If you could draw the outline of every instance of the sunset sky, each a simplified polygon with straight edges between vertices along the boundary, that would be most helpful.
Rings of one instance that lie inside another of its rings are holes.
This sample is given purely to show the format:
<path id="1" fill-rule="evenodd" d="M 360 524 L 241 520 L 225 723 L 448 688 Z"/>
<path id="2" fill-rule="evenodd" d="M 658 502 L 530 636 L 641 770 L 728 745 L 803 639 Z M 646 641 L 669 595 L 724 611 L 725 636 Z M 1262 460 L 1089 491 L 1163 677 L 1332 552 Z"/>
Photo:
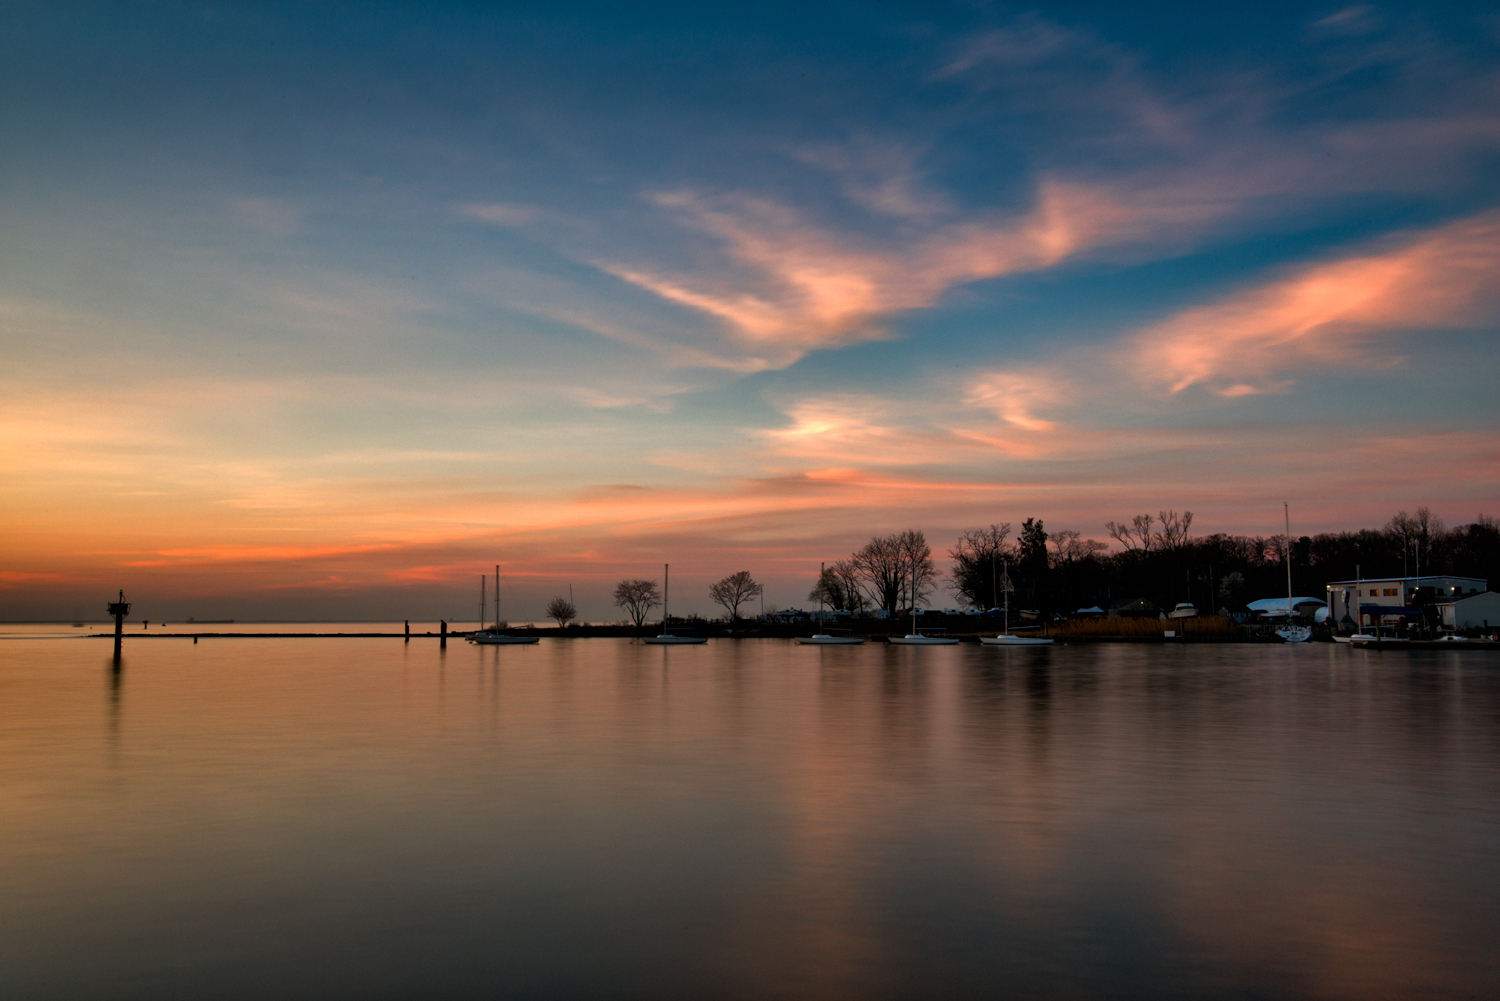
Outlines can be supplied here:
<path id="1" fill-rule="evenodd" d="M 80 5 L 9 3 L 0 14 L 0 619 L 96 617 L 118 587 L 146 618 L 473 618 L 480 574 L 501 563 L 508 617 L 531 618 L 572 583 L 584 619 L 618 618 L 605 597 L 617 579 L 673 569 L 673 612 L 712 612 L 705 585 L 741 568 L 768 582 L 767 602 L 802 605 L 818 569 L 878 533 L 918 527 L 943 551 L 961 529 L 1032 516 L 1103 539 L 1103 522 L 1165 507 L 1195 511 L 1194 532 L 1279 532 L 1286 499 L 1298 534 L 1377 525 L 1423 503 L 1454 524 L 1500 510 L 1500 17 L 1491 5 L 1047 5 L 537 5 L 528 12 L 413 5 Z"/>

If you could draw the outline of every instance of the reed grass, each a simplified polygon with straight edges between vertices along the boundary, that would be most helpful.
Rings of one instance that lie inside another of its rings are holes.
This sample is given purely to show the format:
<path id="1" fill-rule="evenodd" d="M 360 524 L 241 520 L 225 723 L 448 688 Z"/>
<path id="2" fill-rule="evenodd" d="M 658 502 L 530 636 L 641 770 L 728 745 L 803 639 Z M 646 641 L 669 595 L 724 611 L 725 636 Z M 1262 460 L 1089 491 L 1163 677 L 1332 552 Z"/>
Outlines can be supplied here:
<path id="1" fill-rule="evenodd" d="M 1112 616 L 1072 620 L 1052 626 L 1048 634 L 1057 638 L 1075 637 L 1127 637 L 1138 638 L 1163 637 L 1167 630 L 1175 631 L 1177 635 L 1210 638 L 1223 638 L 1235 635 L 1238 630 L 1237 624 L 1227 617 L 1214 615 L 1180 619 L 1159 619 Z"/>

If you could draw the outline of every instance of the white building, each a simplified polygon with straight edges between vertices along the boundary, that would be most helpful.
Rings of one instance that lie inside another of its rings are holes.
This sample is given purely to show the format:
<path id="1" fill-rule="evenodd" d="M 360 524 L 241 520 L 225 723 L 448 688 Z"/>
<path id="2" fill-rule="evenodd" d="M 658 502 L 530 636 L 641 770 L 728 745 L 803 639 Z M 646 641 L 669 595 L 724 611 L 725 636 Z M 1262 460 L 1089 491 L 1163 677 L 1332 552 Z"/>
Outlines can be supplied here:
<path id="1" fill-rule="evenodd" d="M 1342 622 L 1346 613 L 1361 627 L 1376 625 L 1377 617 L 1383 622 L 1393 624 L 1404 617 L 1421 615 L 1421 610 L 1416 605 L 1416 593 L 1419 589 L 1431 595 L 1436 605 L 1487 592 L 1487 582 L 1483 579 L 1449 576 L 1425 576 L 1423 577 L 1377 578 L 1331 582 L 1327 585 L 1330 619 L 1336 624 Z"/>
<path id="2" fill-rule="evenodd" d="M 1439 612 L 1443 629 L 1451 631 L 1460 631 L 1474 629 L 1489 629 L 1493 626 L 1500 626 L 1500 593 L 1486 591 L 1447 601 L 1439 601 L 1436 606 Z"/>

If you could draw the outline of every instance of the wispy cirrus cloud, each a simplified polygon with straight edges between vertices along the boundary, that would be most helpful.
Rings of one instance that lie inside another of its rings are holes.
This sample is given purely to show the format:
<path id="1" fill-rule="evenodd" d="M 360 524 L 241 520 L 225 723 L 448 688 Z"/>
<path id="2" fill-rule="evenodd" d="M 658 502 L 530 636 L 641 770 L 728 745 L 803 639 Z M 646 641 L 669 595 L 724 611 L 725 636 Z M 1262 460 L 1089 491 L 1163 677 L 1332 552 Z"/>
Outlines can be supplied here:
<path id="1" fill-rule="evenodd" d="M 1019 217 L 974 219 L 940 226 L 892 247 L 882 247 L 813 225 L 793 209 L 766 199 L 737 196 L 710 197 L 689 191 L 658 195 L 654 203 L 677 214 L 686 224 L 720 239 L 733 266 L 720 275 L 667 275 L 621 264 L 602 265 L 614 275 L 675 303 L 714 317 L 750 349 L 764 354 L 768 364 L 782 367 L 809 351 L 883 336 L 878 320 L 898 312 L 934 304 L 948 289 L 963 283 L 1046 268 L 1095 247 L 1140 235 L 1143 213 L 1088 187 L 1049 181 L 1039 186 L 1035 207 Z"/>
<path id="2" fill-rule="evenodd" d="M 1175 394 L 1197 385 L 1226 397 L 1285 390 L 1294 371 L 1310 363 L 1347 365 L 1388 363 L 1401 357 L 1393 338 L 1417 328 L 1468 327 L 1492 315 L 1500 292 L 1500 212 L 1489 212 L 1401 240 L 1391 247 L 1306 267 L 1215 303 L 1188 309 L 1128 339 L 1126 356 L 1133 359 L 1138 380 L 1152 390 Z"/>

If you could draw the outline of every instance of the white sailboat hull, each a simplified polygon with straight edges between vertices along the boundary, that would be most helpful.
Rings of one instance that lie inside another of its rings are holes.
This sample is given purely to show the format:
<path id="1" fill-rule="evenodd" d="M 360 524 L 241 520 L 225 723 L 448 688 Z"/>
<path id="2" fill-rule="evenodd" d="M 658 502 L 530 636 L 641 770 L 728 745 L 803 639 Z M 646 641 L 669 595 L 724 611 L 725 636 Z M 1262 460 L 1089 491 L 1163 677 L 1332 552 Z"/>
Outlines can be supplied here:
<path id="1" fill-rule="evenodd" d="M 926 646 L 931 645 L 955 645 L 960 641 L 956 638 L 940 637 L 933 637 L 915 634 L 909 634 L 902 637 L 888 637 L 888 643 L 898 645 Z"/>
<path id="2" fill-rule="evenodd" d="M 475 633 L 468 638 L 470 642 L 482 645 L 524 645 L 535 644 L 539 642 L 539 637 L 526 637 L 492 633 Z"/>
<path id="3" fill-rule="evenodd" d="M 657 645 L 695 645 L 707 643 L 706 637 L 688 637 L 663 634 L 657 636 L 644 638 L 643 643 Z"/>
<path id="4" fill-rule="evenodd" d="M 981 644 L 989 646 L 1028 647 L 1053 646 L 1055 641 L 1051 638 L 1037 637 L 1027 637 L 1005 634 L 991 637 L 987 636 L 980 637 Z"/>
<path id="5" fill-rule="evenodd" d="M 1309 627 L 1301 626 L 1289 626 L 1276 629 L 1276 634 L 1289 643 L 1297 643 L 1310 641 L 1312 632 Z"/>
<path id="6" fill-rule="evenodd" d="M 800 645 L 856 645 L 865 643 L 864 638 L 854 637 L 836 636 L 825 634 L 816 634 L 809 637 L 800 637 L 795 641 Z"/>

